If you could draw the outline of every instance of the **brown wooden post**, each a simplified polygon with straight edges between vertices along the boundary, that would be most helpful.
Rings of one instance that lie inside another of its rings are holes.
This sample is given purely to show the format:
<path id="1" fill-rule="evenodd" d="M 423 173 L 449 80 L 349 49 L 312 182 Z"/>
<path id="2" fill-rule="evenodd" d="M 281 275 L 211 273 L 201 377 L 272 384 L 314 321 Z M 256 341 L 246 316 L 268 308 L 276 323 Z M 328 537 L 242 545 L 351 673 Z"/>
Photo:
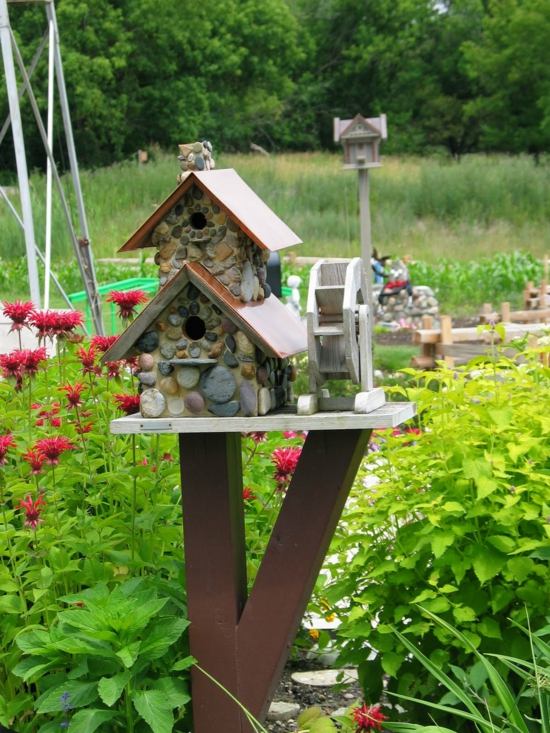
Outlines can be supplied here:
<path id="1" fill-rule="evenodd" d="M 188 604 L 190 648 L 200 665 L 234 695 L 238 695 L 235 644 L 236 627 L 246 599 L 246 574 L 242 493 L 242 476 L 240 434 L 236 433 L 180 434 L 180 452 L 187 596 Z M 240 733 L 245 723 L 239 709 L 229 697 L 199 671 L 192 668 L 192 682 L 194 733 L 214 733 L 223 721 L 223 729 L 229 733 Z"/>
<path id="2" fill-rule="evenodd" d="M 310 431 L 248 600 L 246 588 L 240 433 L 185 434 L 180 436 L 180 453 L 184 518 L 184 537 L 191 653 L 203 668 L 226 688 L 259 720 L 264 717 L 346 500 L 367 446 L 371 430 Z M 253 729 L 235 702 L 197 669 L 192 669 L 192 688 L 194 733 L 211 733 L 219 728 L 221 720 L 225 733 L 252 733 Z"/>
<path id="3" fill-rule="evenodd" d="M 508 302 L 503 302 L 501 305 L 501 316 L 502 322 L 507 323 L 511 322 L 511 310 L 510 303 Z"/>
<path id="4" fill-rule="evenodd" d="M 296 471 L 275 525 L 252 591 L 243 613 L 238 630 L 238 644 L 240 689 L 243 703 L 262 720 L 285 662 L 346 500 L 367 447 L 371 430 L 309 432 Z"/>
<path id="5" fill-rule="evenodd" d="M 452 345 L 453 341 L 452 324 L 451 316 L 443 315 L 439 317 L 440 319 L 441 343 L 443 347 L 447 345 Z M 445 363 L 450 367 L 454 367 L 454 358 L 443 351 Z"/>

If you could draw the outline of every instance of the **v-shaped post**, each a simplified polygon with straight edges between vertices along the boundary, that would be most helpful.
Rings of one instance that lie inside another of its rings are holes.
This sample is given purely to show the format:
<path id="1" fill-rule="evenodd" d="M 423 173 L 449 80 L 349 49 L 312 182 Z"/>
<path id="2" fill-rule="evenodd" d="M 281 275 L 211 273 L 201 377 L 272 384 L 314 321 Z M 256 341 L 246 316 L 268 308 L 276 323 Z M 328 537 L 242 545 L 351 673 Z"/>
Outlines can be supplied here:
<path id="1" fill-rule="evenodd" d="M 241 437 L 239 433 L 214 433 L 180 434 L 180 452 L 187 590 L 191 653 L 203 668 L 237 699 L 256 718 L 263 720 L 345 503 L 368 443 L 371 430 L 343 430 L 309 431 L 294 476 L 288 489 L 251 592 L 247 598 L 246 565 L 242 484 Z M 253 729 L 239 706 L 222 690 L 197 669 L 192 670 L 194 733 L 212 733 L 222 727 L 225 733 L 251 733 Z"/>

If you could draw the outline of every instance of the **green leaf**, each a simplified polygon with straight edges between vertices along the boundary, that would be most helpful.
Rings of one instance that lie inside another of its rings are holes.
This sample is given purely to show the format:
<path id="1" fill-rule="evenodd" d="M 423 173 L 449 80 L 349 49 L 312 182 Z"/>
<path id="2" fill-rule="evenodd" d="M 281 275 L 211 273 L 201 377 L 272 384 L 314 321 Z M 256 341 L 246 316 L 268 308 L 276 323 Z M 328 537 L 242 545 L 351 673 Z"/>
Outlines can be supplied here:
<path id="1" fill-rule="evenodd" d="M 99 680 L 98 687 L 98 692 L 100 697 L 104 704 L 110 707 L 119 699 L 124 688 L 130 679 L 132 675 L 131 671 L 127 670 L 109 678 L 103 677 Z"/>
<path id="2" fill-rule="evenodd" d="M 173 715 L 169 706 L 163 693 L 157 690 L 137 691 L 133 696 L 133 705 L 138 713 L 152 729 L 154 733 L 171 733 L 174 722 Z"/>
<path id="3" fill-rule="evenodd" d="M 159 659 L 168 649 L 173 644 L 178 640 L 183 632 L 190 623 L 185 619 L 173 617 L 167 617 L 165 618 L 159 618 L 151 629 L 148 629 L 147 633 L 141 644 L 140 651 L 140 657 L 147 660 Z"/>
<path id="4" fill-rule="evenodd" d="M 172 666 L 171 671 L 181 671 L 190 668 L 196 662 L 195 658 L 191 656 L 188 656 L 180 660 L 179 660 Z"/>
<path id="5" fill-rule="evenodd" d="M 436 558 L 441 557 L 447 548 L 452 545 L 456 538 L 454 533 L 450 531 L 441 531 L 433 534 L 431 538 L 431 544 L 432 550 Z"/>
<path id="6" fill-rule="evenodd" d="M 464 606 L 458 606 L 453 609 L 453 615 L 457 622 L 462 623 L 467 622 L 471 622 L 476 620 L 477 616 L 475 612 L 472 608 Z"/>
<path id="7" fill-rule="evenodd" d="M 110 711 L 102 709 L 93 709 L 87 708 L 72 715 L 68 729 L 68 733 L 92 733 L 104 723 L 110 720 L 118 714 L 114 711 Z"/>
<path id="8" fill-rule="evenodd" d="M 505 553 L 509 553 L 516 549 L 516 543 L 514 539 L 508 536 L 504 535 L 492 535 L 487 538 L 488 542 L 499 551 Z"/>
<path id="9" fill-rule="evenodd" d="M 397 673 L 403 662 L 403 656 L 394 652 L 387 652 L 382 655 L 382 667 L 385 673 L 391 676 L 395 677 Z"/>
<path id="10" fill-rule="evenodd" d="M 473 568 L 476 575 L 480 582 L 484 583 L 496 576 L 502 569 L 506 561 L 506 557 L 501 554 L 486 547 L 479 545 L 474 547 L 472 562 Z"/>
<path id="11" fill-rule="evenodd" d="M 41 657 L 32 656 L 22 660 L 13 668 L 12 672 L 17 676 L 22 678 L 25 682 L 29 681 L 34 681 L 42 676 L 43 672 L 52 667 L 56 666 L 58 660 L 50 660 L 46 661 Z"/>
<path id="12" fill-rule="evenodd" d="M 137 660 L 139 654 L 141 642 L 140 641 L 136 641 L 124 647 L 115 653 L 120 658 L 126 668 L 131 668 Z"/>
<path id="13" fill-rule="evenodd" d="M 477 490 L 477 495 L 478 501 L 488 496 L 495 491 L 498 487 L 498 483 L 494 479 L 484 476 L 480 476 L 475 479 Z"/>
<path id="14" fill-rule="evenodd" d="M 153 684 L 153 689 L 161 691 L 172 708 L 180 708 L 192 699 L 188 693 L 188 687 L 184 680 L 176 678 L 167 677 L 156 680 Z"/>
<path id="15" fill-rule="evenodd" d="M 501 631 L 498 623 L 494 618 L 486 617 L 478 624 L 477 629 L 484 637 L 502 639 Z"/>
<path id="16" fill-rule="evenodd" d="M 19 596 L 14 594 L 7 594 L 0 596 L 0 613 L 20 615 L 24 612 L 23 602 Z"/>
<path id="17" fill-rule="evenodd" d="M 311 733 L 336 733 L 337 729 L 334 722 L 328 717 L 324 716 L 315 720 L 314 720 L 307 730 Z"/>
<path id="18" fill-rule="evenodd" d="M 86 682 L 75 680 L 67 680 L 67 681 L 48 690 L 37 699 L 35 707 L 37 713 L 44 713 L 61 712 L 67 704 L 61 696 L 68 695 L 67 701 L 73 709 L 83 707 L 96 700 L 98 696 L 96 682 Z"/>

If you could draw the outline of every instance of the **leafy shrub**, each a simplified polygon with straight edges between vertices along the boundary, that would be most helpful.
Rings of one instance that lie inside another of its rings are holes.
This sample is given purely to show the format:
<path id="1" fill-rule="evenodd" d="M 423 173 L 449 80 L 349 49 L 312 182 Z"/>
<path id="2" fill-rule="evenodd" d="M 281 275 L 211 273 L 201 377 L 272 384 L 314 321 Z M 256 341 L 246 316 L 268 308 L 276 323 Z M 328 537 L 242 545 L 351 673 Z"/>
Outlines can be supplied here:
<path id="1" fill-rule="evenodd" d="M 550 372 L 532 355 L 524 364 L 505 359 L 493 364 L 477 363 L 456 371 L 444 369 L 428 374 L 407 370 L 416 386 L 390 388 L 395 393 L 418 403 L 420 428 L 416 432 L 383 433 L 375 438 L 380 451 L 370 454 L 355 488 L 355 494 L 334 547 L 336 565 L 345 569 L 324 590 L 329 602 L 346 605 L 345 620 L 339 631 L 343 663 L 358 663 L 366 699 L 380 699 L 383 675 L 388 675 L 388 690 L 437 702 L 441 694 L 437 684 L 391 631 L 394 623 L 405 623 L 404 633 L 436 665 L 447 670 L 451 664 L 468 671 L 476 661 L 472 652 L 444 628 L 436 625 L 420 612 L 416 603 L 456 625 L 472 646 L 484 653 L 500 653 L 526 658 L 529 641 L 508 619 L 524 623 L 527 604 L 533 627 L 543 626 L 550 592 L 550 507 L 548 502 L 550 409 Z M 365 479 L 375 473 L 380 481 L 366 489 Z M 407 719 L 415 721 L 418 710 L 411 707 Z M 377 658 L 368 660 L 373 649 Z"/>
<path id="2" fill-rule="evenodd" d="M 43 724 L 39 730 L 45 732 L 65 727 L 72 731 L 92 731 L 108 722 L 111 729 L 118 728 L 133 731 L 140 719 L 145 720 L 155 733 L 170 733 L 174 723 L 172 709 L 182 710 L 190 699 L 186 679 L 177 673 L 188 668 L 193 662 L 191 657 L 179 659 L 174 646 L 189 623 L 181 615 L 181 604 L 166 596 L 160 597 L 153 583 L 136 577 L 110 590 L 104 582 L 78 594 L 59 599 L 72 605 L 69 609 L 59 612 L 49 628 L 36 627 L 24 631 L 16 637 L 16 643 L 25 656 L 12 672 L 26 683 L 33 682 L 36 689 L 35 724 L 53 717 L 58 720 Z"/>

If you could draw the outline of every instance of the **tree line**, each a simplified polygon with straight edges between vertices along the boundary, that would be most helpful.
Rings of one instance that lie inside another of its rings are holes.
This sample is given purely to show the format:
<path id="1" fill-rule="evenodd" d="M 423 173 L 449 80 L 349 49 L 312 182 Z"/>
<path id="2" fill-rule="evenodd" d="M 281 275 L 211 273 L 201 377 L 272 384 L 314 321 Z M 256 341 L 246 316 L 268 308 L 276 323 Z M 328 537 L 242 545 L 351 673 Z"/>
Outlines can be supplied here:
<path id="1" fill-rule="evenodd" d="M 417 153 L 444 150 L 456 157 L 475 151 L 525 152 L 538 156 L 550 146 L 550 0 L 200 0 L 57 0 L 56 5 L 67 85 L 79 158 L 85 166 L 98 166 L 122 159 L 151 144 L 173 148 L 178 142 L 210 138 L 218 150 L 248 150 L 251 141 L 269 150 L 301 150 L 327 148 L 332 144 L 332 118 L 387 112 L 390 130 L 385 152 Z M 44 14 L 39 4 L 10 4 L 11 25 L 29 62 L 44 30 Z M 32 148 L 31 165 L 42 166 L 44 157 L 28 103 L 24 103 L 26 136 Z M 39 102 L 46 108 L 46 61 L 35 71 Z M 2 168 L 13 167 L 11 146 L 4 144 L 0 157 Z M 3 88 L 1 104 L 7 114 L 7 97 Z"/>

